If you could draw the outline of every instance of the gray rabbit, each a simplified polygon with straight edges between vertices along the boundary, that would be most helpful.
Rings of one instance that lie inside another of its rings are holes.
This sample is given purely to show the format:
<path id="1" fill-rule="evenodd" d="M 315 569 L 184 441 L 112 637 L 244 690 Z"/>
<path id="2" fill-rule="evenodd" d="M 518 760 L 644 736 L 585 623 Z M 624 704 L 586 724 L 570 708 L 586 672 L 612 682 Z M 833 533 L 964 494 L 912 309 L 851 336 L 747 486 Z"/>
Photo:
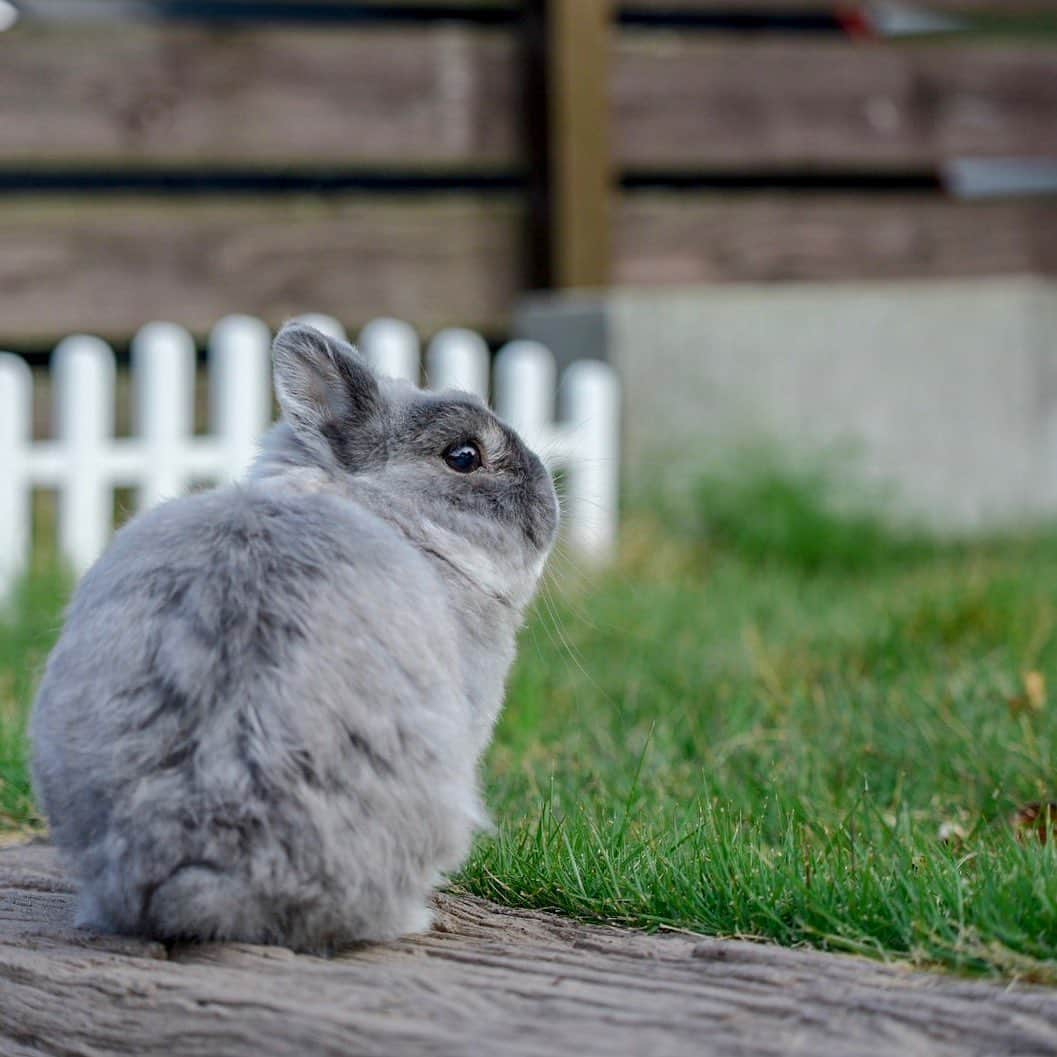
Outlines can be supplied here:
<path id="1" fill-rule="evenodd" d="M 429 927 L 428 895 L 441 874 L 461 864 L 484 817 L 475 772 L 499 711 L 519 625 L 557 531 L 558 505 L 551 479 L 538 458 L 475 397 L 453 391 L 435 395 L 374 374 L 353 349 L 304 325 L 290 324 L 274 340 L 274 373 L 283 419 L 269 434 L 247 483 L 168 502 L 127 524 L 77 589 L 41 685 L 31 720 L 34 786 L 57 845 L 80 883 L 78 922 L 93 928 L 169 939 L 234 939 L 326 953 L 353 941 L 387 939 Z"/>

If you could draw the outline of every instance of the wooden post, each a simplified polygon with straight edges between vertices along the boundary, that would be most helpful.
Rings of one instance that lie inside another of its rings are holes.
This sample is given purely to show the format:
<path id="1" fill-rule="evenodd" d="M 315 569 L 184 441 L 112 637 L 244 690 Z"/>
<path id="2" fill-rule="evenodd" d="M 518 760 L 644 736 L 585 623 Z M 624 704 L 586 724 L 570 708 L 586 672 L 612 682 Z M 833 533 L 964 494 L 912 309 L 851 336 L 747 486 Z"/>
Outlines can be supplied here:
<path id="1" fill-rule="evenodd" d="M 532 165 L 530 196 L 530 281 L 534 286 L 566 288 L 605 285 L 609 280 L 610 244 L 611 157 L 609 135 L 609 61 L 612 0 L 533 0 L 527 5 L 525 34 L 528 63 L 525 86 Z"/>

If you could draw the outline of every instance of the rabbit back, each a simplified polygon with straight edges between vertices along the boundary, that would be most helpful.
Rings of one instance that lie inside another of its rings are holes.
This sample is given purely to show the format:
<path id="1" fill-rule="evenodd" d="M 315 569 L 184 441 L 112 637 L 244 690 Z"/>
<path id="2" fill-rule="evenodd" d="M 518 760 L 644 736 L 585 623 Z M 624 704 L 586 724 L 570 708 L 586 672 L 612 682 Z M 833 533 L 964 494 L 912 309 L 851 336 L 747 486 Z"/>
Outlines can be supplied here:
<path id="1" fill-rule="evenodd" d="M 130 522 L 79 587 L 44 676 L 32 718 L 35 786 L 54 836 L 81 882 L 79 920 L 104 929 L 170 938 L 236 939 L 324 951 L 354 940 L 383 939 L 426 926 L 426 896 L 438 873 L 460 863 L 483 816 L 476 787 L 456 625 L 434 568 L 391 525 L 353 503 L 326 493 L 289 495 L 260 486 L 236 487 L 174 501 Z"/>

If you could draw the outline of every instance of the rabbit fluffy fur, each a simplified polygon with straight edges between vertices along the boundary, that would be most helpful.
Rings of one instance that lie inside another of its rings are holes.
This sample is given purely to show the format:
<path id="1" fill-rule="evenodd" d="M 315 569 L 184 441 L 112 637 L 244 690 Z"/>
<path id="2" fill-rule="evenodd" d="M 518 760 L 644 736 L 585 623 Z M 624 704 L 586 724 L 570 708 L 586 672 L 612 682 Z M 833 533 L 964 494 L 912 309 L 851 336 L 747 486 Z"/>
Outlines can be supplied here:
<path id="1" fill-rule="evenodd" d="M 246 483 L 169 502 L 130 521 L 79 585 L 42 681 L 31 720 L 34 786 L 55 841 L 79 882 L 78 922 L 98 929 L 175 940 L 234 939 L 326 953 L 354 941 L 383 940 L 429 927 L 429 892 L 442 873 L 460 865 L 485 817 L 478 793 L 476 768 L 500 708 L 518 628 L 557 530 L 558 508 L 552 481 L 537 457 L 479 401 L 466 393 L 426 393 L 406 383 L 377 377 L 351 347 L 293 323 L 275 338 L 275 385 L 282 413 Z M 482 465 L 467 472 L 450 453 L 469 444 L 479 451 Z"/>

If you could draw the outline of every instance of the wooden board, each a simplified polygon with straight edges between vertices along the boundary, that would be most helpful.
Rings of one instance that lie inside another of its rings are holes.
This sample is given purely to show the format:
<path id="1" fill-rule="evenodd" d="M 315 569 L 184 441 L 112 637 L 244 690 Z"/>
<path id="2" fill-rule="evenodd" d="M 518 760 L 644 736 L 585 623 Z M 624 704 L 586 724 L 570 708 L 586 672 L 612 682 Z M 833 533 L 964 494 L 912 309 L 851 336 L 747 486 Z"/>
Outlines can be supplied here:
<path id="1" fill-rule="evenodd" d="M 288 950 L 241 945 L 177 946 L 86 933 L 72 928 L 72 888 L 46 846 L 0 851 L 0 1049 L 6 1057 L 83 1054 L 182 1057 L 300 1057 L 485 1054 L 496 1057 L 548 1057 L 552 1055 L 702 1057 L 734 1054 L 875 1057 L 880 1054 L 914 1054 L 923 1057 L 1057 1053 L 1057 992 L 1018 984 L 972 981 L 914 972 L 850 957 L 684 935 L 649 936 L 608 928 L 583 926 L 553 915 L 508 910 L 476 899 L 441 896 L 434 930 L 420 937 L 357 949 L 330 960 L 295 955 Z"/>
<path id="2" fill-rule="evenodd" d="M 685 11 L 722 12 L 785 12 L 833 11 L 839 6 L 844 8 L 865 7 L 871 0 L 625 0 L 620 6 L 629 9 L 681 12 Z M 918 0 L 919 5 L 938 11 L 961 11 L 1003 14 L 1009 12 L 1057 12 L 1057 0 Z M 90 2 L 98 8 L 112 7 L 117 14 L 129 0 L 20 0 L 20 8 L 35 15 L 61 14 L 68 15 L 76 7 Z M 470 10 L 484 8 L 516 10 L 523 5 L 522 0 L 399 0 L 400 5 L 427 8 L 440 6 Z M 361 6 L 383 8 L 392 5 L 392 0 L 357 0 Z M 272 0 L 233 0 L 265 9 Z M 315 0 L 337 6 L 350 4 L 353 0 Z M 148 7 L 153 0 L 133 0 Z M 289 0 L 273 0 L 276 4 L 285 4 Z"/>
<path id="3" fill-rule="evenodd" d="M 0 167 L 19 163 L 285 167 L 324 164 L 497 166 L 508 164 L 520 151 L 516 120 L 517 71 L 513 64 L 513 37 L 508 31 L 445 24 L 351 29 L 161 27 L 141 24 L 63 28 L 25 25 L 0 36 Z"/>
<path id="4" fill-rule="evenodd" d="M 414 197 L 397 199 L 191 200 L 120 198 L 82 201 L 0 200 L 0 338 L 15 345 L 43 345 L 77 329 L 123 340 L 150 318 L 172 319 L 203 335 L 218 318 L 234 310 L 257 314 L 274 324 L 299 311 L 330 311 L 354 329 L 376 314 L 392 314 L 412 320 L 426 333 L 452 323 L 502 334 L 521 285 L 523 210 L 515 198 Z M 614 282 L 628 284 L 814 279 L 847 279 L 1057 273 L 1057 202 L 955 204 L 937 195 L 847 196 L 767 193 L 748 195 L 639 193 L 625 195 L 614 205 Z"/>
<path id="5" fill-rule="evenodd" d="M 872 0 L 626 0 L 621 6 L 646 10 L 673 11 L 776 12 L 803 12 L 816 11 L 832 12 L 840 8 L 865 8 Z M 1057 0 L 914 0 L 906 5 L 935 11 L 1004 14 L 1014 12 L 1057 12 Z"/>
<path id="6" fill-rule="evenodd" d="M 948 277 L 1057 272 L 1057 202 L 999 202 L 972 205 L 952 203 L 938 196 L 853 196 L 774 194 L 735 196 L 650 194 L 627 195 L 621 208 L 615 236 L 615 281 L 619 284 L 695 283 L 720 281 L 835 280 Z"/>
<path id="7" fill-rule="evenodd" d="M 130 17 L 157 16 L 164 7 L 164 0 L 17 0 L 20 11 L 29 18 L 74 21 L 103 19 L 126 22 Z M 520 0 L 396 0 L 396 5 L 390 0 L 312 0 L 315 7 L 354 8 L 420 8 L 427 12 L 432 8 L 442 7 L 470 14 L 485 9 L 504 11 L 516 9 L 520 4 Z M 254 18 L 267 19 L 269 5 L 281 9 L 285 13 L 291 9 L 290 0 L 224 0 L 225 6 L 236 9 L 241 6 L 252 10 Z M 209 0 L 203 0 L 202 7 L 209 7 Z"/>
<path id="8" fill-rule="evenodd" d="M 70 200 L 0 199 L 0 334 L 9 343 L 32 344 L 82 330 L 123 339 L 149 319 L 173 320 L 202 335 L 224 314 L 247 311 L 277 325 L 290 315 L 311 310 L 331 313 L 352 327 L 384 313 L 411 320 L 428 332 L 453 322 L 494 332 L 502 328 L 519 284 L 521 211 L 510 198 L 473 199 L 437 197 L 403 199 L 161 200 L 138 198 Z"/>
<path id="9" fill-rule="evenodd" d="M 211 29 L 130 25 L 121 29 L 25 27 L 0 35 L 1 166 L 265 167 L 509 168 L 523 161 L 517 49 L 512 29 L 436 25 L 342 29 Z M 1057 46 L 954 44 L 854 45 L 840 38 L 750 37 L 625 31 L 619 35 L 613 62 L 612 96 L 616 160 L 625 167 L 710 169 L 823 168 L 928 168 L 957 155 L 1057 155 Z"/>
<path id="10" fill-rule="evenodd" d="M 1057 155 L 1057 47 L 908 44 L 852 45 L 839 39 L 718 37 L 630 32 L 621 35 L 613 91 L 616 150 L 620 164 L 633 168 L 765 169 L 770 168 L 932 168 L 938 161 L 961 155 Z"/>

